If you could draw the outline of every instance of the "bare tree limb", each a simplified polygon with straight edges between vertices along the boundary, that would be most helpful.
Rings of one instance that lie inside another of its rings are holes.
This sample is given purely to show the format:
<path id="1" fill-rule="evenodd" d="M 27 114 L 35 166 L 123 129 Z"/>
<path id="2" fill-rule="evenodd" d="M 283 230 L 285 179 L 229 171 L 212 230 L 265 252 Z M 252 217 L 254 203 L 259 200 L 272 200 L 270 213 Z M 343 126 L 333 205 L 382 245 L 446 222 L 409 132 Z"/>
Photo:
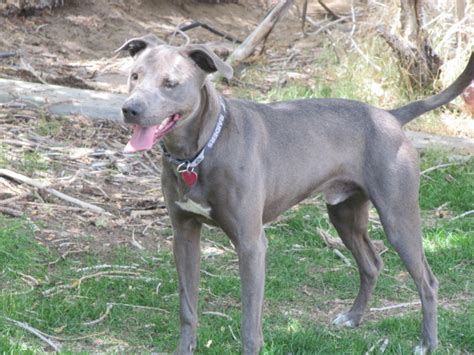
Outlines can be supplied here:
<path id="1" fill-rule="evenodd" d="M 334 20 L 338 20 L 340 17 L 334 13 L 331 9 L 320 0 L 318 0 L 318 2 L 331 17 Z"/>
<path id="2" fill-rule="evenodd" d="M 71 196 L 65 194 L 55 189 L 48 187 L 50 184 L 46 183 L 32 179 L 26 176 L 12 171 L 7 169 L 0 169 L 0 176 L 5 176 L 15 180 L 39 189 L 43 189 L 49 193 L 61 199 L 79 206 L 82 208 L 90 210 L 99 213 L 101 213 L 110 214 L 100 207 L 83 201 Z"/>
<path id="3" fill-rule="evenodd" d="M 110 313 L 111 309 L 112 311 L 113 305 L 111 304 L 107 304 L 107 307 L 105 313 L 99 317 L 99 318 L 92 321 L 86 322 L 83 323 L 84 326 L 90 326 L 98 324 L 104 321 Z"/>
<path id="4" fill-rule="evenodd" d="M 26 323 L 15 320 L 7 317 L 3 317 L 4 319 L 13 324 L 25 330 L 34 335 L 46 343 L 57 352 L 60 351 L 61 347 L 60 345 L 54 342 L 47 336 L 42 332 Z"/>
<path id="5" fill-rule="evenodd" d="M 12 208 L 0 206 L 0 213 L 1 213 L 14 217 L 20 217 L 24 214 L 22 212 Z"/>
<path id="6" fill-rule="evenodd" d="M 229 34 L 223 32 L 212 27 L 208 24 L 203 22 L 194 20 L 189 24 L 184 24 L 179 26 L 178 29 L 179 30 L 183 32 L 193 29 L 197 27 L 201 27 L 211 32 L 212 33 L 232 42 L 240 44 L 243 42 Z M 175 32 L 170 35 L 173 35 L 177 32 Z"/>
<path id="7" fill-rule="evenodd" d="M 285 15 L 295 0 L 280 0 L 280 2 L 270 11 L 259 25 L 229 57 L 226 62 L 231 65 L 247 58 L 254 52 L 257 45 L 265 39 L 273 29 L 278 21 Z M 220 76 L 216 76 L 215 79 L 221 78 Z"/>

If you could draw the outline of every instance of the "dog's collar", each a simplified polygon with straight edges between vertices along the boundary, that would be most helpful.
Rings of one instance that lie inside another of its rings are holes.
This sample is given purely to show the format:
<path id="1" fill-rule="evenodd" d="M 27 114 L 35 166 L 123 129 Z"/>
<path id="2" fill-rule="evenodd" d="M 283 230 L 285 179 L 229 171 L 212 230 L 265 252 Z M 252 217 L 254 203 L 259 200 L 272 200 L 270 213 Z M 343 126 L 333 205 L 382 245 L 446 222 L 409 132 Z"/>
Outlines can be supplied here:
<path id="1" fill-rule="evenodd" d="M 182 177 L 185 183 L 191 188 L 197 181 L 198 175 L 195 170 L 204 159 L 207 151 L 212 148 L 219 136 L 223 126 L 226 110 L 225 104 L 223 99 L 219 96 L 220 107 L 220 111 L 218 115 L 217 122 L 213 132 L 209 140 L 194 158 L 188 160 L 184 159 L 178 159 L 171 156 L 162 140 L 159 141 L 163 155 L 168 161 L 177 166 L 177 171 Z"/>

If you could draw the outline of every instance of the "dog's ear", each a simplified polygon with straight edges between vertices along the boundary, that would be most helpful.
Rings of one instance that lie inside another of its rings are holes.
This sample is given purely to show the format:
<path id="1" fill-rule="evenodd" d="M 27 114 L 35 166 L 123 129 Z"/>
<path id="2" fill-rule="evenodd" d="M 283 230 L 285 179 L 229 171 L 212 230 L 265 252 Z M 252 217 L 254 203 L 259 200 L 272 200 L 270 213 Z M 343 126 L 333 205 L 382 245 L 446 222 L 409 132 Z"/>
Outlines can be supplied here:
<path id="1" fill-rule="evenodd" d="M 137 38 L 133 38 L 127 41 L 119 48 L 115 52 L 125 51 L 129 51 L 130 56 L 134 57 L 146 48 L 151 47 L 157 46 L 165 43 L 153 34 L 148 34 L 144 36 Z"/>
<path id="2" fill-rule="evenodd" d="M 202 45 L 190 45 L 185 48 L 186 53 L 204 72 L 209 73 L 213 73 L 217 71 L 221 73 L 226 79 L 231 79 L 233 75 L 233 70 L 231 66 L 226 63 L 216 55 L 213 51 L 206 47 Z"/>

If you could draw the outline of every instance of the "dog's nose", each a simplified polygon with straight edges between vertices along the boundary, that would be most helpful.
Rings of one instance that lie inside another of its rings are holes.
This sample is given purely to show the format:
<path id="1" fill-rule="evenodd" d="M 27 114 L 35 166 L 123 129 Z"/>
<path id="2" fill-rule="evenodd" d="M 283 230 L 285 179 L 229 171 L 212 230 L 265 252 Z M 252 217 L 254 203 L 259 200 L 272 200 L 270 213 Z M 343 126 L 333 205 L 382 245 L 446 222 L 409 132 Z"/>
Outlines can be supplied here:
<path id="1" fill-rule="evenodd" d="M 125 119 L 125 121 L 132 123 L 137 123 L 137 121 L 141 116 L 143 111 L 143 107 L 142 106 L 138 101 L 134 100 L 132 101 L 126 101 L 123 106 L 122 108 L 122 112 Z"/>

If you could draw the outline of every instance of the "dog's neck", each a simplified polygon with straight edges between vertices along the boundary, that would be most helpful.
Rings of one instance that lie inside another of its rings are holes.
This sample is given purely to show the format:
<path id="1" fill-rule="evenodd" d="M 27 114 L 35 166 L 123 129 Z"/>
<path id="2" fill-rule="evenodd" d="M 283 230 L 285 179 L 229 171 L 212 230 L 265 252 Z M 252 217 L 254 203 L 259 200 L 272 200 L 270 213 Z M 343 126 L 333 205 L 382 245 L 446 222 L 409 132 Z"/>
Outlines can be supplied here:
<path id="1" fill-rule="evenodd" d="M 207 142 L 211 136 L 216 123 L 220 107 L 218 93 L 210 82 L 206 81 L 205 85 L 201 89 L 200 101 L 196 108 L 189 118 L 181 125 L 164 137 L 163 141 L 170 155 L 177 159 L 190 159 L 194 158 Z"/>

